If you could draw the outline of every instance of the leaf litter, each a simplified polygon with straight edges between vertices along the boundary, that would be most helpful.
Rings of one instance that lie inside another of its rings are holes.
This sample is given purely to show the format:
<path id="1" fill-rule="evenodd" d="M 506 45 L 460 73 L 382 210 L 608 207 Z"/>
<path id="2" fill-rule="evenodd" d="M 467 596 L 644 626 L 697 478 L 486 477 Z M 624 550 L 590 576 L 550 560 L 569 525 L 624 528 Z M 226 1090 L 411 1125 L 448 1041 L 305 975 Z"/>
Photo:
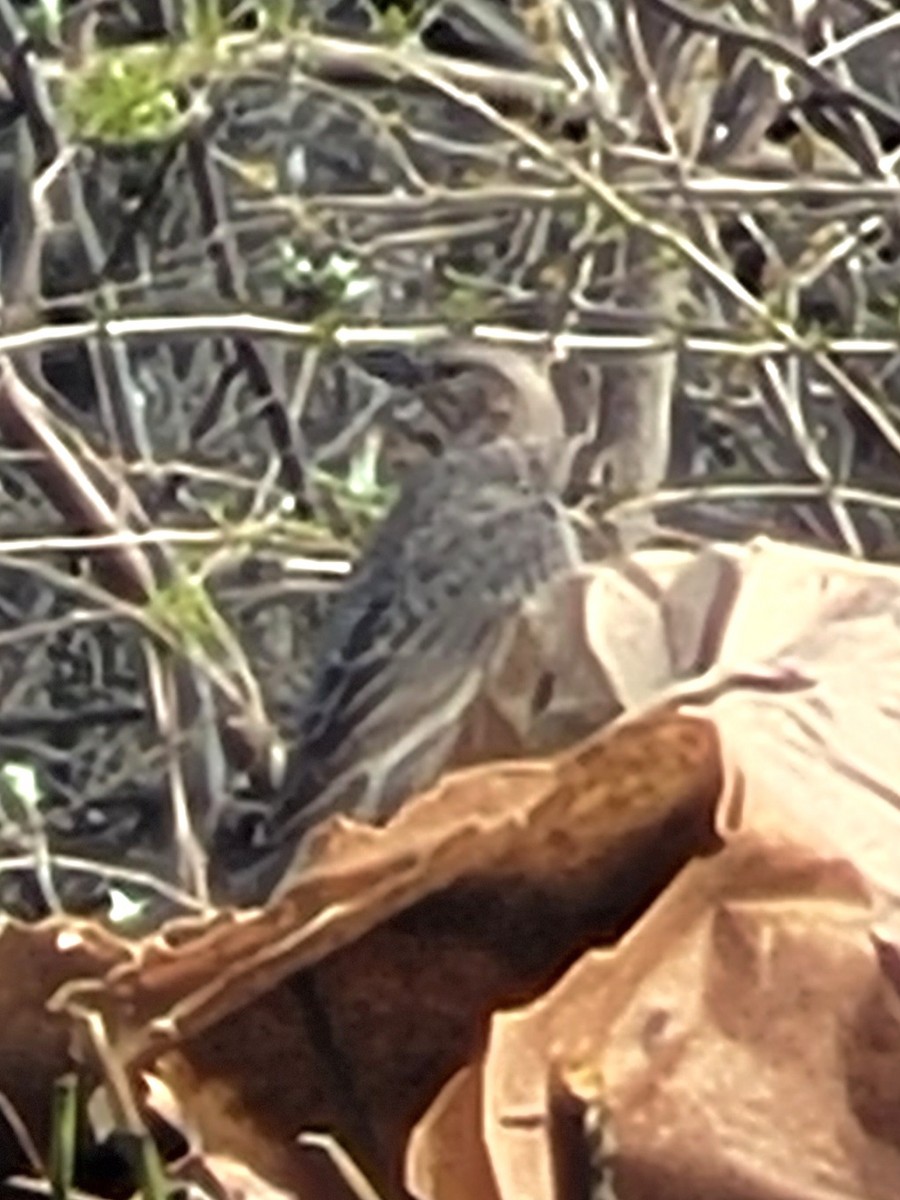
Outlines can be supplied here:
<path id="1" fill-rule="evenodd" d="M 409 804 L 381 831 L 337 819 L 321 828 L 311 865 L 261 909 L 179 919 L 130 942 L 89 923 L 56 918 L 31 928 L 8 920 L 0 937 L 6 1009 L 27 1012 L 1 1046 L 2 1089 L 42 1153 L 48 1140 L 43 1098 L 74 1057 L 97 1088 L 133 1087 L 139 1109 L 147 1072 L 164 1083 L 202 1155 L 218 1155 L 299 1196 L 359 1195 L 332 1155 L 299 1135 L 323 1130 L 383 1196 L 478 1197 L 894 1197 L 900 1181 L 895 1065 L 898 1048 L 896 882 L 900 571 L 761 540 L 742 548 L 712 546 L 697 553 L 646 551 L 584 571 L 547 607 L 525 611 L 501 668 L 473 710 L 463 758 L 491 756 L 490 730 L 503 729 L 494 753 L 534 755 L 464 767 Z M 566 749 L 554 749 L 584 726 L 595 730 Z"/>

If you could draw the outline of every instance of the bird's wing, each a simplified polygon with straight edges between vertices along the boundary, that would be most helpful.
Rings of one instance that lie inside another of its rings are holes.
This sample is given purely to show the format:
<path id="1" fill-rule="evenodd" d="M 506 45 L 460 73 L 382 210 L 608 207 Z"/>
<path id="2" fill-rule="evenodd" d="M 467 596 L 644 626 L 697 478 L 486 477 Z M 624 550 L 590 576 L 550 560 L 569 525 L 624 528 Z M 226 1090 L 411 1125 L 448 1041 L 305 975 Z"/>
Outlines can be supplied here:
<path id="1" fill-rule="evenodd" d="M 559 500 L 524 477 L 486 478 L 463 464 L 457 473 L 437 481 L 433 473 L 421 483 L 427 494 L 413 488 L 383 526 L 326 625 L 316 666 L 300 717 L 299 736 L 286 773 L 280 819 L 313 805 L 315 812 L 340 811 L 383 816 L 438 773 L 455 734 L 455 724 L 476 693 L 484 671 L 516 608 L 542 585 L 578 561 L 576 541 Z M 354 786 L 344 795 L 341 784 L 349 775 L 366 776 L 365 796 Z"/>

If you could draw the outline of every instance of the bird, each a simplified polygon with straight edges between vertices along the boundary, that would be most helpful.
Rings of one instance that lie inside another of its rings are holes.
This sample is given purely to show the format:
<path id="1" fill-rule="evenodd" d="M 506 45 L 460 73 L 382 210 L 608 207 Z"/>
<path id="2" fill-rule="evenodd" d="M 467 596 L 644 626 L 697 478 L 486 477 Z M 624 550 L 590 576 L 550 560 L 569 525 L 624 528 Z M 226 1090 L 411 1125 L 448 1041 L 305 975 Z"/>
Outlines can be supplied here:
<path id="1" fill-rule="evenodd" d="M 268 866 L 261 872 L 271 883 L 317 823 L 336 814 L 382 825 L 408 798 L 435 782 L 450 758 L 466 710 L 478 694 L 520 606 L 559 575 L 578 567 L 579 544 L 561 497 L 571 457 L 562 411 L 545 363 L 514 349 L 455 339 L 421 353 L 404 381 L 433 413 L 448 406 L 460 429 L 449 447 L 409 470 L 394 504 L 361 555 L 345 587 L 326 618 L 315 645 L 311 675 L 296 718 L 295 733 L 280 787 L 254 837 Z M 473 410 L 461 422 L 458 409 L 462 404 Z"/>

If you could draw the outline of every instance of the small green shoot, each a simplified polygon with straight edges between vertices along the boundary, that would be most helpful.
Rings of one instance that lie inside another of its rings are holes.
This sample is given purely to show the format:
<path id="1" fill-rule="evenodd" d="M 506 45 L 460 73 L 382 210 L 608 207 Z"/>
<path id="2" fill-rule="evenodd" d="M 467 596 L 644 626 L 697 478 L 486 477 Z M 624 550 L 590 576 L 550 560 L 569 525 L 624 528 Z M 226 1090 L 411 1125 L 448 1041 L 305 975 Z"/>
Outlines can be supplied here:
<path id="1" fill-rule="evenodd" d="M 185 124 L 186 116 L 178 95 L 180 82 L 177 56 L 171 47 L 142 46 L 133 51 L 123 48 L 97 51 L 71 81 L 63 100 L 76 134 L 82 138 L 117 143 L 133 144 L 139 142 L 164 140 L 176 134 Z"/>
<path id="2" fill-rule="evenodd" d="M 62 11 L 61 0 L 37 0 L 33 5 L 25 8 L 22 14 L 22 20 L 29 32 L 37 39 L 42 39 L 55 46 L 59 45 L 61 39 L 62 23 Z"/>
<path id="3" fill-rule="evenodd" d="M 177 645 L 186 650 L 198 648 L 214 657 L 221 648 L 220 632 L 222 625 L 222 619 L 202 582 L 192 576 L 181 575 L 172 582 L 154 593 L 148 604 L 148 615 L 157 622 Z"/>
<path id="4" fill-rule="evenodd" d="M 427 3 L 421 0 L 394 0 L 381 12 L 377 28 L 379 33 L 391 44 L 400 44 L 415 33 L 422 17 L 427 8 Z"/>
<path id="5" fill-rule="evenodd" d="M 351 459 L 346 481 L 347 491 L 354 497 L 365 499 L 377 499 L 381 489 L 378 479 L 378 465 L 381 448 L 382 436 L 378 428 L 372 428 L 368 432 L 358 450 Z"/>
<path id="6" fill-rule="evenodd" d="M 227 33 L 227 22 L 223 14 L 219 0 L 188 0 L 185 10 L 185 23 L 189 41 L 196 42 L 208 47 L 215 47 L 220 37 Z"/>
<path id="7" fill-rule="evenodd" d="M 373 275 L 364 273 L 364 264 L 354 256 L 335 252 L 318 260 L 311 257 L 286 238 L 278 246 L 277 250 L 279 274 L 284 283 L 292 287 L 310 292 L 317 298 L 319 307 L 324 310 L 336 305 L 355 301 L 371 293 L 378 285 Z"/>
<path id="8" fill-rule="evenodd" d="M 169 1200 L 172 1189 L 167 1178 L 164 1166 L 157 1147 L 148 1133 L 140 1138 L 137 1169 L 139 1178 L 140 1193 L 144 1200 Z"/>
<path id="9" fill-rule="evenodd" d="M 48 1171 L 53 1200 L 68 1200 L 73 1184 L 77 1144 L 78 1118 L 78 1091 L 76 1075 L 69 1073 L 55 1081 L 53 1089 L 51 1137 Z"/>

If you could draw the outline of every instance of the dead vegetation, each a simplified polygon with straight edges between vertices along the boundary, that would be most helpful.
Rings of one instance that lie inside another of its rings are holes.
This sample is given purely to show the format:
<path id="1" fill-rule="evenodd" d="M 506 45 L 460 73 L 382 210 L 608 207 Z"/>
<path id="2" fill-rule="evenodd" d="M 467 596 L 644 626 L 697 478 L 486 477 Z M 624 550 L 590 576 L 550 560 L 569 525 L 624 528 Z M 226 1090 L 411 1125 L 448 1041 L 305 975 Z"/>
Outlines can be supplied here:
<path id="1" fill-rule="evenodd" d="M 115 1196 L 191 1187 L 205 1195 L 520 1200 L 829 1196 L 894 1200 L 900 1181 L 896 927 L 900 581 L 897 571 L 899 18 L 887 0 L 752 0 L 711 6 L 670 0 L 448 1 L 424 5 L 154 2 L 102 6 L 0 1 L 0 292 L 0 904 L 0 1155 L 6 1195 Z M 335 819 L 318 830 L 312 863 L 261 908 L 243 911 L 209 902 L 210 831 L 233 798 L 265 798 L 308 666 L 310 632 L 406 467 L 479 415 L 428 411 L 403 387 L 404 353 L 461 331 L 483 340 L 550 350 L 570 426 L 585 435 L 572 502 L 597 560 L 521 610 L 498 670 L 464 715 L 451 772 L 379 830 Z"/>

